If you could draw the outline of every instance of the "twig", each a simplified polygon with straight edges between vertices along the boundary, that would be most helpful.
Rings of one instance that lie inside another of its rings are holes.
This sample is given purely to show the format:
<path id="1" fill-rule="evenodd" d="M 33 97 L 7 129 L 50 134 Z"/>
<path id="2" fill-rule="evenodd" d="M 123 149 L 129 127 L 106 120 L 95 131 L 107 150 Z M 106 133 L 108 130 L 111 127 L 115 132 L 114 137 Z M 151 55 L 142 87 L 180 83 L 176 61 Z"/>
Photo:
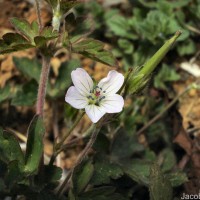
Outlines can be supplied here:
<path id="1" fill-rule="evenodd" d="M 69 130 L 61 140 L 61 141 L 53 146 L 55 147 L 54 150 L 55 150 L 50 160 L 49 165 L 53 165 L 54 162 L 59 153 L 63 150 L 63 145 L 65 141 L 72 132 L 77 125 L 80 121 L 84 115 L 86 113 L 82 112 L 78 118 L 76 120 L 72 126 Z"/>
<path id="2" fill-rule="evenodd" d="M 39 27 L 40 32 L 41 32 L 43 27 L 42 26 L 42 22 L 40 9 L 39 0 L 35 0 L 36 5 L 36 9 L 38 21 Z"/>
<path id="3" fill-rule="evenodd" d="M 200 35 L 200 31 L 196 28 L 190 25 L 185 25 L 186 28 L 191 31 Z"/>
<path id="4" fill-rule="evenodd" d="M 98 127 L 98 128 L 94 130 L 90 139 L 86 146 L 78 157 L 76 162 L 74 166 L 70 171 L 65 179 L 61 185 L 58 189 L 56 193 L 61 197 L 61 196 L 65 191 L 67 188 L 66 186 L 70 185 L 68 184 L 73 174 L 75 168 L 80 164 L 81 164 L 84 159 L 88 154 L 90 149 L 91 149 L 93 145 L 96 140 L 98 134 L 100 130 L 100 127 Z"/>
<path id="5" fill-rule="evenodd" d="M 186 93 L 191 89 L 191 87 L 187 87 L 187 88 L 177 95 L 164 109 L 153 118 L 144 126 L 140 129 L 139 130 L 136 134 L 139 135 L 145 130 L 149 127 L 160 118 L 161 118 L 164 113 L 168 110 L 175 104 L 177 100 Z"/>

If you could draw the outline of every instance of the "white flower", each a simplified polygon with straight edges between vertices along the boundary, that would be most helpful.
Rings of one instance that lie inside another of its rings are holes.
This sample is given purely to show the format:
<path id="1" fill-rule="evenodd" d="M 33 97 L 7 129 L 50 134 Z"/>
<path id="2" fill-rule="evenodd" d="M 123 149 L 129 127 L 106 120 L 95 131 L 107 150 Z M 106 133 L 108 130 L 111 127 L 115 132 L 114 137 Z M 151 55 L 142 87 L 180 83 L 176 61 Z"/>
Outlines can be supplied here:
<path id="1" fill-rule="evenodd" d="M 74 86 L 71 86 L 68 90 L 65 97 L 65 101 L 69 103 L 72 106 L 77 109 L 85 109 L 86 113 L 93 123 L 95 123 L 106 113 L 116 113 L 121 112 L 124 105 L 123 97 L 115 93 L 120 89 L 123 84 L 124 80 L 124 76 L 116 71 L 114 69 L 108 73 L 107 77 L 102 79 L 97 85 L 94 85 L 93 81 L 86 71 L 81 68 L 77 68 L 76 70 L 72 71 L 71 75 Z"/>

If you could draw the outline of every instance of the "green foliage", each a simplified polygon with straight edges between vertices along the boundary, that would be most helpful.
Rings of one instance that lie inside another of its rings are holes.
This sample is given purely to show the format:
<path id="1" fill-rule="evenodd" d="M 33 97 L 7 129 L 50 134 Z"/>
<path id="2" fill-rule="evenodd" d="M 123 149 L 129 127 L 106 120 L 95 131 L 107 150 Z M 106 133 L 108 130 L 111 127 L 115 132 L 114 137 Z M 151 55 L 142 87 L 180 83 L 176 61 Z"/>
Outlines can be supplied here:
<path id="1" fill-rule="evenodd" d="M 181 56 L 194 54 L 196 50 L 194 33 L 189 30 L 188 26 L 197 27 L 199 2 L 195 1 L 192 2 L 188 0 L 178 1 L 161 1 L 157 0 L 153 1 L 145 1 L 141 0 L 136 2 L 129 0 L 130 4 L 124 4 L 126 11 L 121 8 L 113 6 L 106 9 L 96 2 L 91 2 L 87 4 L 85 13 L 91 12 L 95 21 L 95 30 L 103 34 L 106 39 L 113 47 L 113 55 L 121 59 L 125 69 L 127 69 L 131 66 L 140 66 L 155 52 L 160 45 L 178 30 L 184 31 L 182 35 L 179 39 L 180 43 L 174 47 L 174 52 Z M 127 43 L 127 48 L 125 49 L 122 43 Z M 134 46 L 134 51 L 131 56 L 129 52 L 133 51 L 132 50 Z"/>
<path id="2" fill-rule="evenodd" d="M 55 31 L 53 31 L 52 27 L 45 27 L 40 34 L 38 23 L 34 21 L 30 24 L 29 22 L 24 19 L 14 18 L 13 17 L 10 21 L 11 23 L 14 27 L 19 33 L 8 33 L 2 36 L 3 39 L 0 40 L 0 54 L 10 53 L 13 52 L 27 49 L 35 47 L 39 48 L 45 46 L 48 41 L 58 37 L 58 33 Z"/>
<path id="3" fill-rule="evenodd" d="M 176 172 L 172 172 L 168 174 L 166 174 L 167 180 L 168 178 L 171 183 L 172 187 L 176 187 L 179 186 L 188 181 L 188 177 L 187 176 L 184 172 L 180 171 L 174 171 Z"/>
<path id="4" fill-rule="evenodd" d="M 25 172 L 28 174 L 36 174 L 38 170 L 42 155 L 43 155 L 43 147 L 44 143 L 43 142 L 43 138 L 45 131 L 42 117 L 40 116 L 35 116 L 32 121 L 29 128 L 28 133 L 27 147 L 26 151 L 25 160 Z"/>
<path id="5" fill-rule="evenodd" d="M 173 192 L 171 185 L 169 181 L 162 173 L 158 165 L 156 163 L 152 165 L 150 175 L 150 184 L 149 188 L 150 192 L 150 199 L 153 200 L 172 200 L 172 190 Z"/>
<path id="6" fill-rule="evenodd" d="M 111 179 L 115 179 L 120 178 L 123 174 L 123 172 L 119 165 L 116 164 L 111 162 L 103 157 L 100 159 L 99 157 L 96 161 L 94 167 L 95 171 L 91 181 L 92 184 L 97 185 L 107 184 L 109 183 Z M 102 156 L 98 155 L 96 156 L 100 157 Z"/>
<path id="7" fill-rule="evenodd" d="M 139 91 L 145 86 L 147 82 L 150 77 L 151 73 L 153 72 L 160 62 L 170 49 L 171 47 L 180 35 L 182 33 L 178 31 L 173 37 L 166 42 L 165 43 L 147 62 L 135 73 L 135 71 L 133 71 L 132 76 L 131 74 L 127 84 L 128 90 L 129 93 L 131 94 L 135 93 Z"/>
<path id="8" fill-rule="evenodd" d="M 0 128 L 0 167 L 1 170 L 4 171 L 1 167 L 2 167 L 5 169 L 5 173 L 1 175 L 0 176 L 4 176 L 4 184 L 9 188 L 13 187 L 16 182 L 21 180 L 22 178 L 23 180 L 23 172 L 25 164 L 24 156 L 19 144 L 17 140 L 12 134 L 7 132 L 3 132 L 2 128 Z M 6 167 L 4 168 L 3 166 L 6 164 Z"/>
<path id="9" fill-rule="evenodd" d="M 24 156 L 17 140 L 13 135 L 7 132 L 3 132 L 2 128 L 0 128 L 0 160 L 4 161 L 5 163 L 9 163 L 13 161 L 17 160 L 19 165 L 21 169 L 24 167 Z"/>
<path id="10" fill-rule="evenodd" d="M 11 98 L 11 104 L 17 106 L 31 106 L 36 102 L 37 94 L 37 89 L 39 81 L 41 69 L 42 65 L 41 64 L 38 60 L 25 58 L 26 57 L 20 58 L 15 57 L 14 56 L 13 61 L 16 67 L 28 80 L 27 82 L 22 85 L 18 85 L 15 90 L 15 92 L 11 93 L 11 89 L 9 85 L 2 89 L 2 95 L 0 98 L 0 102 L 5 100 Z M 66 89 L 70 86 L 71 82 L 71 71 L 80 66 L 80 61 L 76 59 L 75 59 L 70 60 L 70 61 L 62 63 L 59 69 L 57 78 L 53 84 L 51 84 L 49 80 L 47 91 L 47 95 L 53 100 L 60 97 L 61 96 L 63 96 L 66 91 Z"/>
<path id="11" fill-rule="evenodd" d="M 7 84 L 4 88 L 0 88 L 0 95 L 1 93 L 0 98 L 0 103 L 9 98 L 10 98 L 11 91 L 11 87 L 8 85 Z"/>
<path id="12" fill-rule="evenodd" d="M 102 63 L 107 64 L 113 66 L 116 64 L 116 61 L 113 56 L 111 52 L 108 51 L 103 49 L 104 45 L 103 43 L 97 40 L 92 39 L 88 38 L 90 39 L 85 39 L 75 43 L 72 43 L 72 50 L 73 52 L 81 54 L 87 57 Z"/>
<path id="13" fill-rule="evenodd" d="M 54 12 L 57 11 L 58 7 L 58 5 L 60 5 L 59 8 L 60 6 L 60 11 L 62 15 L 66 13 L 72 8 L 77 5 L 81 3 L 79 2 L 75 0 L 76 1 L 63 0 L 59 1 L 55 0 L 46 0 L 47 4 L 48 2 L 49 4 L 52 8 Z"/>
<path id="14" fill-rule="evenodd" d="M 180 79 L 180 75 L 177 73 L 176 73 L 175 69 L 172 68 L 172 70 L 169 65 L 163 64 L 162 67 L 157 75 L 155 76 L 154 81 L 154 86 L 157 88 L 166 90 L 167 88 L 167 84 L 174 81 L 178 81 Z"/>
<path id="15" fill-rule="evenodd" d="M 39 63 L 35 58 L 34 60 L 26 58 L 21 58 L 13 57 L 13 61 L 18 70 L 23 73 L 23 74 L 29 78 L 31 78 L 38 82 L 39 82 L 40 75 L 41 69 L 41 63 Z"/>
<path id="16" fill-rule="evenodd" d="M 19 89 L 18 90 L 16 93 L 16 95 L 12 98 L 11 103 L 12 105 L 19 106 L 31 106 L 36 102 L 37 94 L 37 90 L 38 86 L 36 82 L 32 80 L 33 81 L 30 81 L 25 84 Z"/>
<path id="17" fill-rule="evenodd" d="M 73 185 L 73 190 L 76 195 L 80 194 L 87 186 L 90 180 L 93 175 L 94 169 L 94 165 L 93 167 L 92 161 L 87 161 L 80 164 L 80 165 L 75 168 L 72 179 Z"/>

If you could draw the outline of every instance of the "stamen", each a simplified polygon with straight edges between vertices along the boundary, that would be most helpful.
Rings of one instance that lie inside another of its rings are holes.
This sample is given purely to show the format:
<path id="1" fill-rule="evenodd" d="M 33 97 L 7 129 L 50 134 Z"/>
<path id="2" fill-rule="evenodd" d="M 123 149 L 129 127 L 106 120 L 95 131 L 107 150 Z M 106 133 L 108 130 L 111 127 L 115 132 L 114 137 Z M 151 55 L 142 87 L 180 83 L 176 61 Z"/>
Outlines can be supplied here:
<path id="1" fill-rule="evenodd" d="M 105 100 L 105 96 L 103 96 L 99 98 L 99 101 L 103 100 L 104 98 Z"/>

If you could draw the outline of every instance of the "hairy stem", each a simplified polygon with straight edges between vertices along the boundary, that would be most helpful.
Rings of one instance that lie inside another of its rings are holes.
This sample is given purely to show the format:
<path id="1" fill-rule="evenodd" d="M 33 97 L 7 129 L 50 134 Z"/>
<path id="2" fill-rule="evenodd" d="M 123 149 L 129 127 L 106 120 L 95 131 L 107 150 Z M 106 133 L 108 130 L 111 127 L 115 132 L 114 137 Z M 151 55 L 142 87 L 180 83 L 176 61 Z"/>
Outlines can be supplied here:
<path id="1" fill-rule="evenodd" d="M 37 97 L 36 110 L 36 114 L 41 115 L 39 116 L 43 116 L 43 110 L 44 104 L 46 93 L 47 83 L 49 74 L 50 64 L 50 58 L 43 55 L 42 58 L 42 69 L 40 77 L 38 93 Z"/>
<path id="2" fill-rule="evenodd" d="M 36 9 L 38 21 L 40 32 L 42 31 L 42 22 L 40 9 L 39 0 L 35 0 L 36 5 Z"/>
<path id="3" fill-rule="evenodd" d="M 84 159 L 88 154 L 93 145 L 96 140 L 97 137 L 100 130 L 100 127 L 96 128 L 95 126 L 95 129 L 94 129 L 91 137 L 89 141 L 86 146 L 78 157 L 76 162 L 74 166 L 69 172 L 67 176 L 63 182 L 60 186 L 57 191 L 57 195 L 58 193 L 59 197 L 61 197 L 63 193 L 64 193 L 67 188 L 69 184 L 69 182 L 73 174 L 75 168 L 80 164 L 81 164 Z"/>

